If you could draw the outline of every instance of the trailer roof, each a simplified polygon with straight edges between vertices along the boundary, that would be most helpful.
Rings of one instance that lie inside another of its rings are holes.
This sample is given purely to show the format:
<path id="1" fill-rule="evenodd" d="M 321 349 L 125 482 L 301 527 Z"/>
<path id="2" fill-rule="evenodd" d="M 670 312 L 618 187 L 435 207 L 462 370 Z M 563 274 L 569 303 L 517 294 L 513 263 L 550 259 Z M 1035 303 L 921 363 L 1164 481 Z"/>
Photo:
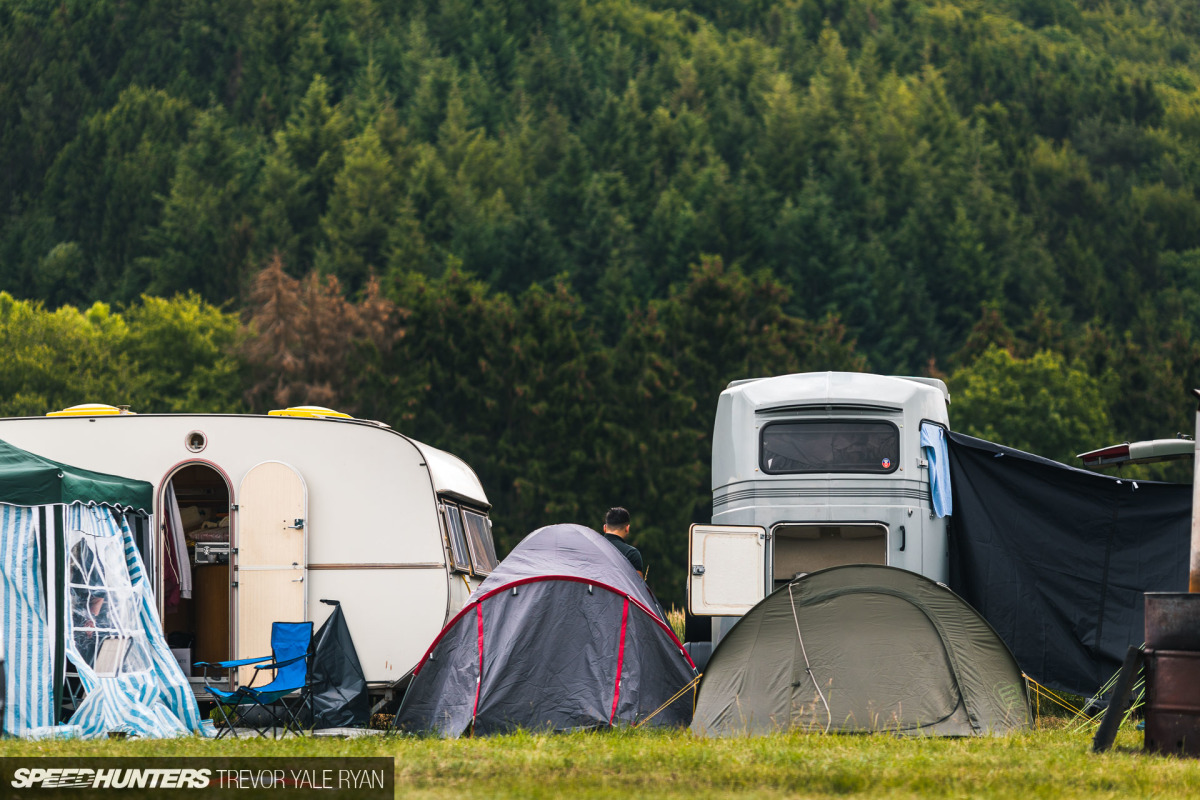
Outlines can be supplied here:
<path id="1" fill-rule="evenodd" d="M 882 399 L 898 407 L 904 407 L 918 397 L 928 398 L 932 391 L 940 392 L 942 401 L 947 405 L 951 402 L 947 385 L 939 379 L 901 376 L 885 376 L 866 373 L 832 372 L 814 372 L 736 381 L 730 383 L 725 391 L 738 393 L 758 411 L 800 405 L 824 404 L 831 405 L 878 405 Z"/>

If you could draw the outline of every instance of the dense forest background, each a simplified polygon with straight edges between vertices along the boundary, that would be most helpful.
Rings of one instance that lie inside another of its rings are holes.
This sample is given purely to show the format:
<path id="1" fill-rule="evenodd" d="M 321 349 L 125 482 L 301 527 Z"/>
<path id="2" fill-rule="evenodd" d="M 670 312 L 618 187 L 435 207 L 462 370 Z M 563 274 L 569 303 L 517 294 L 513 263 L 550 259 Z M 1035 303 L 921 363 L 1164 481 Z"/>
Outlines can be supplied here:
<path id="1" fill-rule="evenodd" d="M 660 597 L 681 600 L 687 524 L 708 517 L 710 433 L 717 395 L 731 379 L 827 368 L 941 376 L 951 385 L 953 428 L 1060 459 L 1113 442 L 1192 431 L 1190 390 L 1200 376 L 1200 7 L 1180 0 L 440 0 L 197 0 L 162 2 L 0 0 L 0 414 L 35 414 L 85 401 L 131 404 L 138 411 L 254 411 L 311 402 L 374 418 L 468 459 L 489 491 L 502 551 L 538 525 L 563 520 L 597 525 L 609 505 L 627 504 Z"/>

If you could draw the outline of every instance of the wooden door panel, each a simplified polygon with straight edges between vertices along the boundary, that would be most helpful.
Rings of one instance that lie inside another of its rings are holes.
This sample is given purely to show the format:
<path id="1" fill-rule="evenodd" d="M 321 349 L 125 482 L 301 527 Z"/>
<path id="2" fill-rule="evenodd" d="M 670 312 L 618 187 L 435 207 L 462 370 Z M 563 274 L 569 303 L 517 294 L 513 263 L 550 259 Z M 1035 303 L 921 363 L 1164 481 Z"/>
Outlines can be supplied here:
<path id="1" fill-rule="evenodd" d="M 272 622 L 303 622 L 304 593 L 303 570 L 240 570 L 238 587 L 239 621 L 239 659 L 271 654 L 270 634 Z M 255 672 L 253 666 L 240 668 L 239 685 L 248 684 Z M 263 686 L 271 676 L 266 674 L 256 681 L 255 686 Z"/>
<path id="2" fill-rule="evenodd" d="M 305 586 L 306 564 L 306 488 L 300 475 L 288 465 L 278 462 L 264 462 L 250 470 L 243 479 L 238 498 L 236 543 L 237 587 L 235 596 L 237 627 L 235 658 L 240 659 L 269 655 L 271 624 L 276 621 L 293 622 L 306 620 Z M 239 683 L 249 682 L 254 673 L 253 667 L 243 667 L 239 672 Z"/>

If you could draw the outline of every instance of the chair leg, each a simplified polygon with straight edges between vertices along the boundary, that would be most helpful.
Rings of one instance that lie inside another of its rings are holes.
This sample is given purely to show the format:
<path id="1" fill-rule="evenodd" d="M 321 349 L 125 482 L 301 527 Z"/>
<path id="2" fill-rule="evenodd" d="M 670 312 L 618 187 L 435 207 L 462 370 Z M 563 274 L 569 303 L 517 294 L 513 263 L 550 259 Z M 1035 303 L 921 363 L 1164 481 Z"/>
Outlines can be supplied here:
<path id="1" fill-rule="evenodd" d="M 217 739 L 223 738 L 228 733 L 232 733 L 234 739 L 240 738 L 236 732 L 235 723 L 243 717 L 238 710 L 238 706 L 232 706 L 233 716 L 232 720 L 226 711 L 223 703 L 217 701 L 216 706 L 225 723 L 225 727 L 223 731 L 218 732 Z"/>
<path id="2" fill-rule="evenodd" d="M 298 699 L 299 701 L 295 707 L 290 706 L 286 698 L 280 698 L 279 702 L 283 709 L 283 715 L 285 722 L 285 731 L 289 730 L 297 736 L 305 736 L 304 731 L 300 716 L 303 713 L 305 705 L 305 699 L 302 694 Z"/>
<path id="3" fill-rule="evenodd" d="M 271 707 L 260 700 L 256 698 L 253 702 L 251 709 L 256 708 L 260 708 L 268 715 L 274 724 L 271 725 L 272 733 L 272 738 L 276 739 L 281 738 L 278 731 L 281 726 L 286 734 L 288 729 L 286 721 L 279 716 Z M 268 738 L 264 728 L 260 726 L 255 726 L 255 730 L 261 738 Z"/>

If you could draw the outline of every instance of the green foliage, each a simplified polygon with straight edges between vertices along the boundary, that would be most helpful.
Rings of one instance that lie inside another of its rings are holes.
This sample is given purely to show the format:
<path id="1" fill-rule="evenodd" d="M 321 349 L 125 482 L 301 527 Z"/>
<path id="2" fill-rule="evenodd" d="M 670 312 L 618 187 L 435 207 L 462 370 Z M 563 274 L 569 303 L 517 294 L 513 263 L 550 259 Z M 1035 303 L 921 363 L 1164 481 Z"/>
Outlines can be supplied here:
<path id="1" fill-rule="evenodd" d="M 246 410 L 241 398 L 244 367 L 237 354 L 244 335 L 237 316 L 205 302 L 194 291 L 169 299 L 143 297 L 140 303 L 129 306 L 123 314 L 127 329 L 124 339 L 113 343 L 129 360 L 129 374 L 123 378 L 137 388 L 130 398 L 135 410 L 149 412 L 233 413 Z"/>
<path id="2" fill-rule="evenodd" d="M 788 311 L 811 318 L 837 312 L 876 370 L 910 372 L 952 357 L 985 303 L 1019 326 L 1040 306 L 1079 332 L 1094 319 L 1119 338 L 1166 292 L 1192 282 L 1169 267 L 1197 246 L 1200 104 L 1188 36 L 1194 16 L 1172 1 L 1150 8 L 1014 2 L 988 6 L 964 0 L 756 4 L 562 0 L 436 4 L 227 3 L 209 0 L 179 9 L 155 3 L 130 16 L 117 4 L 12 4 L 0 14 L 0 156 L 11 166 L 0 187 L 8 214 L 0 225 L 0 281 L 10 292 L 51 302 L 133 302 L 142 294 L 196 290 L 211 303 L 243 298 L 252 277 L 276 250 L 295 276 L 317 267 L 357 293 L 371 274 L 396 284 L 412 269 L 435 277 L 458 265 L 512 296 L 564 276 L 591 312 L 662 298 L 706 252 L 752 271 L 765 269 L 794 289 Z"/>
<path id="3" fill-rule="evenodd" d="M 142 412 L 199 411 L 235 412 L 242 410 L 240 366 L 234 354 L 240 333 L 237 318 L 205 303 L 193 294 L 166 300 L 148 297 L 122 314 L 113 312 L 107 304 L 97 302 L 84 312 L 68 305 L 50 312 L 37 302 L 15 300 L 10 294 L 0 291 L 0 386 L 5 387 L 0 400 L 0 416 L 35 416 L 88 401 L 128 406 Z"/>
<path id="4" fill-rule="evenodd" d="M 1108 416 L 1106 393 L 1111 387 L 1090 376 L 1079 363 L 1068 363 L 1061 355 L 1048 351 L 1040 351 L 1028 358 L 1017 358 L 1003 348 L 991 347 L 970 364 L 953 373 L 947 381 L 952 393 L 953 428 L 961 432 L 1069 463 L 1077 453 L 1103 446 L 1117 439 Z"/>
<path id="5" fill-rule="evenodd" d="M 397 300 L 408 312 L 404 334 L 387 365 L 398 378 L 390 419 L 403 431 L 464 456 L 480 476 L 495 508 L 499 537 L 506 550 L 535 528 L 555 522 L 593 520 L 602 510 L 597 495 L 609 481 L 597 479 L 596 448 L 610 370 L 608 355 L 601 347 L 579 300 L 562 283 L 549 290 L 534 286 L 517 298 L 489 291 L 486 284 L 454 270 L 434 282 L 414 274 L 399 288 Z"/>
<path id="6" fill-rule="evenodd" d="M 84 313 L 67 305 L 53 312 L 45 310 L 40 303 L 18 301 L 5 291 L 0 296 L 0 347 L 5 356 L 0 361 L 0 385 L 5 386 L 5 397 L 0 412 L 7 416 L 32 416 L 84 402 L 104 402 L 115 405 L 131 402 L 131 392 L 121 377 L 130 373 L 130 359 L 115 344 L 126 337 L 128 331 L 124 318 L 112 313 L 106 304 L 96 303 Z"/>

